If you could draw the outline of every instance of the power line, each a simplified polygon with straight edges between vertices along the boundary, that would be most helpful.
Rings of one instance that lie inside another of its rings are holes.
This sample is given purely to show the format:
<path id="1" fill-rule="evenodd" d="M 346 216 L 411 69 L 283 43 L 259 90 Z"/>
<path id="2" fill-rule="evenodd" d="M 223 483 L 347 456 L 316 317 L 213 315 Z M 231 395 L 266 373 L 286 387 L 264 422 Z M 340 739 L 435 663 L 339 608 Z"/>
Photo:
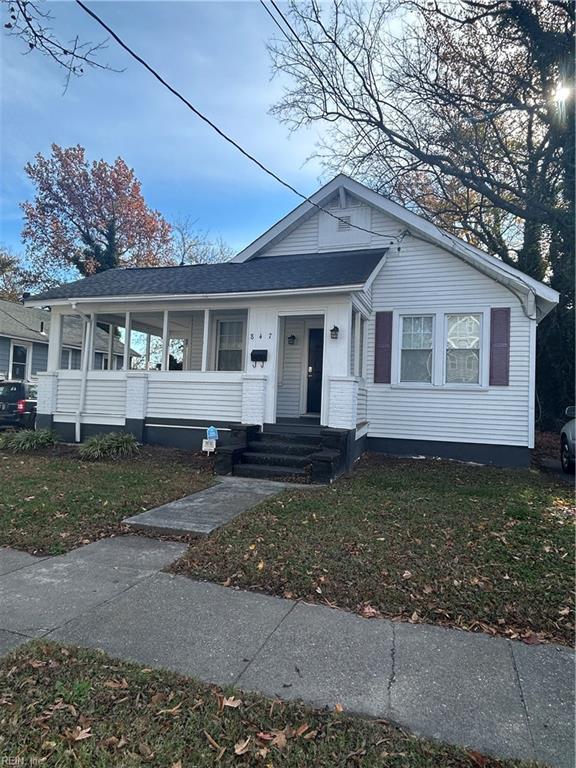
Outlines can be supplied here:
<path id="1" fill-rule="evenodd" d="M 398 235 L 381 233 L 354 224 L 346 219 L 338 216 L 315 202 L 279 176 L 260 161 L 220 128 L 209 118 L 197 108 L 175 88 L 171 85 L 150 65 L 121 39 L 110 26 L 80 0 L 75 0 L 78 5 L 101 26 L 105 29 L 116 42 L 133 58 L 139 63 L 170 92 L 190 109 L 193 113 L 210 127 L 223 139 L 234 147 L 245 157 L 256 165 L 264 172 L 301 199 L 340 222 L 344 223 L 346 227 L 356 229 L 380 237 L 398 239 Z"/>

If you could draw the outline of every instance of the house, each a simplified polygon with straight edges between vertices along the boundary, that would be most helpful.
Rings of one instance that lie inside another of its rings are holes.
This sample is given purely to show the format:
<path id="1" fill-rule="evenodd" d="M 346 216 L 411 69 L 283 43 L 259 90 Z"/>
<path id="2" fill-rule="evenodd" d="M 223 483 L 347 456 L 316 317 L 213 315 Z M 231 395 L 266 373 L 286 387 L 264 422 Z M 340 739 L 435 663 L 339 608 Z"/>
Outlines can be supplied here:
<path id="1" fill-rule="evenodd" d="M 78 440 L 99 430 L 129 430 L 143 441 L 199 448 L 209 424 L 218 427 L 221 467 L 245 475 L 299 474 L 312 462 L 315 477 L 332 475 L 367 449 L 402 455 L 424 454 L 506 465 L 526 465 L 534 441 L 535 347 L 538 322 L 557 305 L 557 292 L 345 176 L 340 174 L 225 264 L 109 271 L 62 286 L 28 299 L 28 306 L 51 306 L 52 322 L 47 373 L 40 375 L 39 422 Z M 124 341 L 145 350 L 146 370 L 130 370 L 126 354 L 123 371 L 92 370 L 87 354 L 81 372 L 60 368 L 62 320 L 71 316 L 83 319 L 85 348 L 92 349 L 95 323 L 124 328 Z M 152 348 L 160 361 L 157 370 L 149 370 Z"/>
<path id="2" fill-rule="evenodd" d="M 38 373 L 46 370 L 47 366 L 51 313 L 45 310 L 27 307 L 0 299 L 0 379 L 19 380 L 30 380 L 36 378 Z M 81 369 L 82 330 L 82 321 L 80 317 L 67 316 L 63 327 L 59 368 L 65 370 Z M 107 330 L 97 328 L 95 340 L 94 369 L 107 369 L 108 363 L 110 340 Z M 122 368 L 124 360 L 124 345 L 118 340 L 114 338 L 112 351 L 113 361 L 113 368 Z"/>

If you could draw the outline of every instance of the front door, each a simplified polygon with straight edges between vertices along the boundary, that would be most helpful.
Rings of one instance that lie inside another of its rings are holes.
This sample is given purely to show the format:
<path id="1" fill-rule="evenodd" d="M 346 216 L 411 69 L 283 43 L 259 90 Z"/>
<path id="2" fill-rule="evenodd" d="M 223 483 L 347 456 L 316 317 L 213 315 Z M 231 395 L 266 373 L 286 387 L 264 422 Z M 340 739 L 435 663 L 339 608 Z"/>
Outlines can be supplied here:
<path id="1" fill-rule="evenodd" d="M 309 328 L 308 349 L 307 387 L 306 410 L 308 414 L 319 414 L 321 409 L 322 376 L 323 360 L 323 348 L 324 330 L 321 328 Z"/>

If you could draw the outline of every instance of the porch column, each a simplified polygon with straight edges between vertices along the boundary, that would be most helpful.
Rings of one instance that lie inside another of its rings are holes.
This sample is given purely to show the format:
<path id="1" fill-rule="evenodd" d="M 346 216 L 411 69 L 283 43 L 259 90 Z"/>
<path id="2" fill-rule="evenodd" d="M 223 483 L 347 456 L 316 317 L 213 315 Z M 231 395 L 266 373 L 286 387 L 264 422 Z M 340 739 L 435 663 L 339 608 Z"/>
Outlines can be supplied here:
<path id="1" fill-rule="evenodd" d="M 52 311 L 50 321 L 49 341 L 48 348 L 47 371 L 52 372 L 57 371 L 61 366 L 61 357 L 62 335 L 63 317 L 61 313 Z"/>
<path id="2" fill-rule="evenodd" d="M 126 375 L 126 429 L 133 434 L 138 441 L 142 442 L 144 435 L 144 425 L 146 417 L 148 392 L 148 371 L 128 371 Z"/>
<path id="3" fill-rule="evenodd" d="M 205 308 L 204 315 L 203 338 L 202 358 L 202 362 L 201 369 L 204 373 L 208 368 L 208 361 L 209 329 L 210 311 Z"/>
<path id="4" fill-rule="evenodd" d="M 244 375 L 242 378 L 242 423 L 262 426 L 264 423 L 266 399 L 266 395 L 267 377 L 263 375 Z"/>
<path id="5" fill-rule="evenodd" d="M 123 367 L 125 371 L 130 370 L 130 360 L 131 338 L 131 313 L 126 311 L 125 316 L 125 328 L 124 351 Z"/>
<path id="6" fill-rule="evenodd" d="M 329 405 L 328 426 L 333 428 L 346 429 L 355 429 L 357 424 L 358 382 L 356 378 L 352 376 L 345 376 L 341 377 L 331 377 L 329 381 Z"/>
<path id="7" fill-rule="evenodd" d="M 146 336 L 145 357 L 145 369 L 147 372 L 150 368 L 150 362 L 151 340 L 151 334 L 147 332 Z"/>
<path id="8" fill-rule="evenodd" d="M 114 338 L 116 326 L 112 324 L 108 324 L 108 333 L 109 337 L 108 342 L 108 370 L 114 370 L 114 362 L 113 364 L 114 356 Z"/>
<path id="9" fill-rule="evenodd" d="M 169 369 L 169 340 L 170 342 L 169 333 L 169 313 L 166 309 L 163 314 L 163 326 L 162 349 L 162 357 L 161 370 L 165 371 Z"/>

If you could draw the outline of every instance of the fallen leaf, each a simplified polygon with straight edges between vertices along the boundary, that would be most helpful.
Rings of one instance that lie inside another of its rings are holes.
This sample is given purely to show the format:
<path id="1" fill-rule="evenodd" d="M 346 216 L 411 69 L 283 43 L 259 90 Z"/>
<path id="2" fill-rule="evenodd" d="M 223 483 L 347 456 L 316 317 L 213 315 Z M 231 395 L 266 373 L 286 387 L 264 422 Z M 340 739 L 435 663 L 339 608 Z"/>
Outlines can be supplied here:
<path id="1" fill-rule="evenodd" d="M 343 706 L 340 703 L 336 703 L 334 710 L 337 713 L 342 713 L 344 710 Z"/>
<path id="2" fill-rule="evenodd" d="M 120 679 L 122 680 L 113 679 L 105 681 L 103 685 L 108 688 L 113 689 L 128 689 L 129 685 L 125 678 Z"/>
<path id="3" fill-rule="evenodd" d="M 479 768 L 484 768 L 489 760 L 485 756 L 478 752 L 474 751 L 469 751 L 468 754 L 470 758 Z"/>
<path id="4" fill-rule="evenodd" d="M 68 729 L 65 731 L 65 735 L 69 740 L 74 741 L 80 741 L 92 737 L 91 728 L 82 728 L 77 725 L 72 729 Z"/>
<path id="5" fill-rule="evenodd" d="M 182 702 L 181 702 L 174 707 L 170 709 L 163 709 L 158 711 L 158 715 L 162 714 L 175 715 L 182 706 Z"/>
<path id="6" fill-rule="evenodd" d="M 380 616 L 379 611 L 372 606 L 368 603 L 365 603 L 361 608 L 360 613 L 363 617 L 368 618 L 374 618 Z"/>
<path id="7" fill-rule="evenodd" d="M 214 749 L 219 750 L 220 750 L 220 746 L 212 736 L 205 730 L 204 729 L 204 733 L 209 742 Z"/>
<path id="8" fill-rule="evenodd" d="M 222 707 L 239 708 L 242 704 L 242 700 L 237 699 L 233 696 L 229 697 L 224 697 L 222 703 Z"/>
<path id="9" fill-rule="evenodd" d="M 305 723 L 301 725 L 295 730 L 294 735 L 295 737 L 299 737 L 303 735 L 308 729 L 309 731 L 309 727 L 308 723 Z"/>
<path id="10" fill-rule="evenodd" d="M 249 744 L 251 740 L 250 736 L 244 740 L 240 740 L 236 743 L 234 747 L 234 751 L 236 755 L 241 755 L 246 753 L 249 747 Z"/>
<path id="11" fill-rule="evenodd" d="M 311 730 L 306 733 L 303 737 L 306 740 L 311 740 L 315 738 L 318 732 L 317 730 Z"/>
<path id="12" fill-rule="evenodd" d="M 145 742 L 141 742 L 138 746 L 138 750 L 142 756 L 146 759 L 151 759 L 154 757 L 154 753 L 150 747 Z"/>
<path id="13" fill-rule="evenodd" d="M 425 594 L 430 594 L 433 592 L 433 588 L 429 585 L 425 585 L 423 590 Z"/>
<path id="14" fill-rule="evenodd" d="M 265 565 L 263 560 L 260 560 L 257 566 L 257 568 L 260 572 L 261 571 L 264 569 Z"/>
<path id="15" fill-rule="evenodd" d="M 408 570 L 405 570 L 402 575 L 402 579 L 405 580 L 407 580 L 411 578 L 412 577 L 412 573 Z"/>
<path id="16" fill-rule="evenodd" d="M 286 729 L 279 731 L 272 731 L 273 737 L 271 744 L 279 749 L 284 749 L 287 744 L 287 734 Z"/>

